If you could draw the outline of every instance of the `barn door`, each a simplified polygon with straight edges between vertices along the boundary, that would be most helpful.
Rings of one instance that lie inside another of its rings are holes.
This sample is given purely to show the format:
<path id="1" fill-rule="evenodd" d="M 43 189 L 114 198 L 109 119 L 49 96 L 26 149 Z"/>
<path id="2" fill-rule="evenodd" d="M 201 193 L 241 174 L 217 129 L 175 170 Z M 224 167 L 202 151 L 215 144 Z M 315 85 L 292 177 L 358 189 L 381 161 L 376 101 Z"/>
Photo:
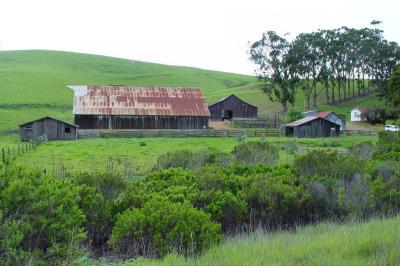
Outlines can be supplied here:
<path id="1" fill-rule="evenodd" d="M 33 133 L 31 132 L 33 132 L 31 127 L 28 127 L 24 129 L 24 134 L 26 139 L 32 139 L 33 137 Z"/>

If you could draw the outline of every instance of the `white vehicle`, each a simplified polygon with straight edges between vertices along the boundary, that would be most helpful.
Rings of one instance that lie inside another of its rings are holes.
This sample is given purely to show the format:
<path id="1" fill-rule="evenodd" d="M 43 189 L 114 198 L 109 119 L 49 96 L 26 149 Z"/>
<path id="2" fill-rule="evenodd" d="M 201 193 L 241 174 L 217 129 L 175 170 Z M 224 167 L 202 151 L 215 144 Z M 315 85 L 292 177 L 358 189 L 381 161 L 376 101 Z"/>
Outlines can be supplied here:
<path id="1" fill-rule="evenodd" d="M 384 131 L 385 129 L 385 131 L 394 132 L 398 132 L 400 131 L 400 127 L 396 125 L 385 125 Z"/>

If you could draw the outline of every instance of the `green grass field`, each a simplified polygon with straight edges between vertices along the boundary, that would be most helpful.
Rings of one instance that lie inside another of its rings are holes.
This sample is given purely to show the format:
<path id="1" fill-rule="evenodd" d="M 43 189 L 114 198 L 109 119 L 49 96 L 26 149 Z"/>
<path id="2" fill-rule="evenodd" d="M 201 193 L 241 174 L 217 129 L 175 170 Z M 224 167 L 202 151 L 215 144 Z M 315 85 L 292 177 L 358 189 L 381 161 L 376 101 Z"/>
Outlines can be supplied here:
<path id="1" fill-rule="evenodd" d="M 49 142 L 38 147 L 35 151 L 31 151 L 24 154 L 16 159 L 16 163 L 22 166 L 28 166 L 55 171 L 61 167 L 68 171 L 88 171 L 105 170 L 112 166 L 114 171 L 123 172 L 129 169 L 130 173 L 134 173 L 140 175 L 147 173 L 154 165 L 158 156 L 169 151 L 185 149 L 194 150 L 213 148 L 217 149 L 223 152 L 230 152 L 238 142 L 237 138 L 228 137 L 224 138 L 216 137 L 188 137 L 186 138 L 111 138 L 83 139 L 75 141 L 55 141 Z M 300 147 L 304 149 L 312 149 L 317 148 L 342 150 L 356 143 L 367 141 L 376 142 L 378 136 L 370 136 L 342 136 L 338 138 L 330 139 L 296 139 L 285 137 L 268 137 L 264 140 L 275 144 L 280 150 L 280 163 L 290 163 L 293 157 L 284 150 L 285 145 L 289 142 L 294 142 Z M 12 148 L 16 147 L 19 143 L 17 136 L 0 136 L 0 147 L 3 146 Z M 248 138 L 248 140 L 259 140 L 259 138 Z"/>
<path id="2" fill-rule="evenodd" d="M 248 236 L 238 236 L 228 240 L 224 243 L 209 250 L 199 257 L 186 259 L 177 255 L 170 255 L 161 260 L 147 260 L 141 259 L 125 263 L 123 265 L 230 265 L 341 265 L 400 265 L 400 217 L 381 220 L 377 219 L 362 223 L 349 223 L 345 224 L 325 223 L 299 228 L 295 232 L 255 233 Z M 86 264 L 101 265 L 89 260 L 84 260 Z"/>
<path id="3" fill-rule="evenodd" d="M 164 65 L 102 56 L 66 52 L 33 50 L 35 51 L 0 51 L 0 130 L 16 129 L 19 124 L 47 115 L 66 120 L 71 122 L 73 118 L 72 113 L 73 93 L 65 85 L 106 84 L 149 86 L 168 86 L 199 87 L 203 89 L 207 103 L 210 104 L 230 94 L 235 94 L 244 100 L 258 106 L 260 115 L 271 114 L 281 111 L 280 105 L 269 101 L 267 95 L 261 91 L 261 84 L 256 78 L 252 76 L 204 70 L 196 68 Z M 373 96 L 354 100 L 341 105 L 329 106 L 323 105 L 324 99 L 321 93 L 320 102 L 320 110 L 331 110 L 347 114 L 350 109 L 356 105 L 365 106 L 378 106 L 383 104 Z M 297 94 L 295 109 L 304 110 L 304 96 L 300 89 Z"/>

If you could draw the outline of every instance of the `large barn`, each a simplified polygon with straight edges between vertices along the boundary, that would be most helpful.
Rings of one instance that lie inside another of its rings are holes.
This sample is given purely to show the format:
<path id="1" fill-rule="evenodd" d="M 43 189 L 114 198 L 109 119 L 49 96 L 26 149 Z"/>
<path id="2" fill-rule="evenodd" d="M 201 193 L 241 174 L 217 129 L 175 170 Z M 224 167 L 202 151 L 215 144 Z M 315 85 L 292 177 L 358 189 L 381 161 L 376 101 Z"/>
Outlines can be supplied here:
<path id="1" fill-rule="evenodd" d="M 211 119 L 216 120 L 220 120 L 236 118 L 257 118 L 257 107 L 246 102 L 242 100 L 236 96 L 232 94 L 232 95 L 228 96 L 209 106 L 210 116 L 211 114 Z"/>
<path id="2" fill-rule="evenodd" d="M 309 117 L 306 117 L 288 124 L 285 127 L 285 136 L 291 136 L 303 138 L 323 137 L 338 136 L 340 133 L 340 125 L 318 116 L 313 116 Z"/>
<path id="3" fill-rule="evenodd" d="M 73 109 L 74 119 L 74 123 L 82 129 L 201 129 L 208 128 L 208 119 L 210 115 L 202 93 L 201 89 L 197 88 L 139 87 L 129 86 L 67 86 L 75 92 Z"/>

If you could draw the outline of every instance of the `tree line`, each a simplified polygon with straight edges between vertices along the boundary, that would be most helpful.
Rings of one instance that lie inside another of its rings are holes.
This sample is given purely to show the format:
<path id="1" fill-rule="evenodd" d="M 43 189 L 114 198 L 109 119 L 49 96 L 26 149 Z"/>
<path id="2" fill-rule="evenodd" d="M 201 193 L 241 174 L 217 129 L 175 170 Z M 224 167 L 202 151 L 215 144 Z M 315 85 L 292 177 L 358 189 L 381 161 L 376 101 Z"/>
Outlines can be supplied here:
<path id="1" fill-rule="evenodd" d="M 344 27 L 335 29 L 319 30 L 315 32 L 298 34 L 292 41 L 287 40 L 287 35 L 281 36 L 273 31 L 268 31 L 263 34 L 261 39 L 250 45 L 250 60 L 257 65 L 256 73 L 259 78 L 265 82 L 263 90 L 271 100 L 281 103 L 284 113 L 288 108 L 289 104 L 294 104 L 296 99 L 296 91 L 299 87 L 304 93 L 306 109 L 317 108 L 317 98 L 323 93 L 327 104 L 334 104 L 338 103 L 375 92 L 381 97 L 388 96 L 388 81 L 400 59 L 400 49 L 397 43 L 386 40 L 383 35 L 383 31 L 377 28 L 363 28 L 359 29 Z M 379 25 L 380 21 L 372 21 L 371 25 Z"/>

